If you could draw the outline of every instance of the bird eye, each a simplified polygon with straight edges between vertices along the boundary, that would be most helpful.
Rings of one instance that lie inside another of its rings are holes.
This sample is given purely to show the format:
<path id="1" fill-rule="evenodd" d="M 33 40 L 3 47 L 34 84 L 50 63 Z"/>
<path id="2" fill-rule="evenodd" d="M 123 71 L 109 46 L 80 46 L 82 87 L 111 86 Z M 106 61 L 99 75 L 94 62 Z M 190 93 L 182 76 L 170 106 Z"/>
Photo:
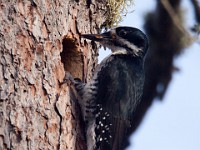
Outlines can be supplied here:
<path id="1" fill-rule="evenodd" d="M 124 36 L 128 33 L 124 30 L 120 30 L 119 32 L 119 36 L 123 37 Z"/>

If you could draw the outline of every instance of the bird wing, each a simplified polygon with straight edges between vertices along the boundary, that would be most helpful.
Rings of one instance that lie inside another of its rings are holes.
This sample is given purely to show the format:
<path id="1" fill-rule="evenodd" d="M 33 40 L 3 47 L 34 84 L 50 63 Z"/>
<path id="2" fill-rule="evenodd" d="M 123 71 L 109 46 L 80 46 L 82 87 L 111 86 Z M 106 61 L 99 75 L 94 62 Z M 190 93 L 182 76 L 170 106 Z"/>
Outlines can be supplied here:
<path id="1" fill-rule="evenodd" d="M 144 78 L 143 75 L 143 70 L 141 61 L 124 55 L 115 56 L 111 56 L 104 61 L 100 66 L 101 71 L 99 71 L 97 76 L 98 78 L 97 100 L 96 98 L 97 106 L 97 111 L 96 122 L 97 126 L 96 130 L 98 137 L 97 141 L 100 141 L 99 146 L 101 150 L 122 150 L 125 146 L 127 144 L 127 140 L 130 126 L 131 126 L 130 121 L 137 104 L 140 100 L 142 92 Z"/>

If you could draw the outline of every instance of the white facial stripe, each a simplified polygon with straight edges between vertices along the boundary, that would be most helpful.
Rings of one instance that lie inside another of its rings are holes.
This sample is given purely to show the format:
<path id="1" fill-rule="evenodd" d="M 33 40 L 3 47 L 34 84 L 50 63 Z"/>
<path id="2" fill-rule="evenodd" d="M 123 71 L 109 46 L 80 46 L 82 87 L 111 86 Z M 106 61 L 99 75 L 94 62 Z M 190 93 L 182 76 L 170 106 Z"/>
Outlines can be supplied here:
<path id="1" fill-rule="evenodd" d="M 134 51 L 134 54 L 138 56 L 140 51 L 142 51 L 142 49 L 133 44 L 132 44 L 128 41 L 127 41 L 124 39 L 120 37 L 116 34 L 116 29 L 115 28 L 111 30 L 110 29 L 111 34 L 115 35 L 122 44 L 123 42 L 125 46 L 126 44 L 126 46 Z M 111 50 L 116 54 L 127 54 L 127 52 L 125 53 L 126 50 L 122 48 L 118 49 L 115 49 L 117 48 L 113 46 L 113 50 L 111 47 Z M 118 51 L 120 52 L 117 52 Z"/>
<path id="2" fill-rule="evenodd" d="M 120 42 L 124 43 L 124 45 L 125 45 L 129 48 L 133 50 L 136 55 L 138 55 L 141 50 L 142 52 L 142 49 L 137 47 L 136 45 L 132 44 L 128 41 L 127 41 L 120 37 L 118 37 Z"/>
<path id="3" fill-rule="evenodd" d="M 127 54 L 127 50 L 123 48 L 120 48 L 116 49 L 115 47 L 115 51 L 113 51 L 112 55 L 123 54 Z"/>

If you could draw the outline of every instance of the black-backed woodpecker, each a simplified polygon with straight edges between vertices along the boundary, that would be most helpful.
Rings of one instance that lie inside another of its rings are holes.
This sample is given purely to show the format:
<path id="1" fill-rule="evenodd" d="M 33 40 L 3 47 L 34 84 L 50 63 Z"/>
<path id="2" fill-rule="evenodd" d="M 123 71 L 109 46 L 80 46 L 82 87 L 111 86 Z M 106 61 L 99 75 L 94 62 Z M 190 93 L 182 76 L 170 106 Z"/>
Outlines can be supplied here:
<path id="1" fill-rule="evenodd" d="M 102 45 L 111 49 L 112 53 L 101 62 L 96 69 L 92 78 L 88 83 L 82 83 L 78 80 L 74 80 L 75 87 L 80 95 L 81 99 L 79 102 L 82 110 L 83 116 L 86 123 L 87 150 L 123 150 L 127 141 L 132 120 L 134 115 L 134 111 L 140 102 L 143 90 L 144 80 L 144 72 L 143 68 L 144 58 L 148 48 L 148 40 L 145 34 L 140 30 L 136 28 L 123 26 L 112 29 L 110 31 L 100 34 L 85 34 L 81 37 L 98 42 Z"/>

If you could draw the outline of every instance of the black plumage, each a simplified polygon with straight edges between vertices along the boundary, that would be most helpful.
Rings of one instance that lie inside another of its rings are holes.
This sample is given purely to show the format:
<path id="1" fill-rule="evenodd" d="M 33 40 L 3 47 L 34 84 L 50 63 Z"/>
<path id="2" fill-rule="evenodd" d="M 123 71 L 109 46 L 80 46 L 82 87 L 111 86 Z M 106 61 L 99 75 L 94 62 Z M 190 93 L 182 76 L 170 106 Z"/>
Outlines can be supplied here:
<path id="1" fill-rule="evenodd" d="M 141 99 L 143 87 L 144 80 L 143 65 L 143 60 L 140 58 L 136 58 L 132 56 L 128 55 L 112 55 L 106 60 L 105 64 L 101 64 L 101 71 L 99 71 L 96 80 L 98 81 L 97 88 L 97 95 L 95 101 L 98 106 L 96 112 L 102 112 L 96 119 L 96 124 L 100 127 L 96 131 L 97 138 L 102 138 L 102 142 L 97 139 L 98 142 L 97 147 L 101 147 L 102 150 L 122 150 L 127 142 L 127 136 L 130 134 L 129 129 L 131 125 L 131 120 L 133 117 L 133 113 L 138 104 L 140 99 Z M 99 125 L 100 120 L 104 126 Z M 109 130 L 106 130 L 106 124 L 109 128 Z M 100 111 L 100 107 L 102 110 Z M 107 113 L 108 115 L 104 114 Z"/>
<path id="2" fill-rule="evenodd" d="M 93 76 L 92 80 L 84 85 L 81 91 L 82 99 L 80 103 L 87 129 L 86 133 L 87 135 L 87 142 L 88 150 L 92 150 L 96 149 L 103 150 L 122 150 L 125 148 L 130 132 L 131 123 L 134 116 L 134 111 L 138 105 L 141 99 L 143 88 L 144 80 L 144 76 L 143 67 L 144 57 L 148 48 L 148 41 L 146 36 L 143 32 L 136 28 L 128 27 L 116 27 L 118 28 L 112 29 L 108 32 L 102 34 L 98 34 L 82 35 L 82 37 L 99 42 L 103 45 L 111 49 L 112 53 L 111 55 L 104 59 L 96 69 Z"/>

